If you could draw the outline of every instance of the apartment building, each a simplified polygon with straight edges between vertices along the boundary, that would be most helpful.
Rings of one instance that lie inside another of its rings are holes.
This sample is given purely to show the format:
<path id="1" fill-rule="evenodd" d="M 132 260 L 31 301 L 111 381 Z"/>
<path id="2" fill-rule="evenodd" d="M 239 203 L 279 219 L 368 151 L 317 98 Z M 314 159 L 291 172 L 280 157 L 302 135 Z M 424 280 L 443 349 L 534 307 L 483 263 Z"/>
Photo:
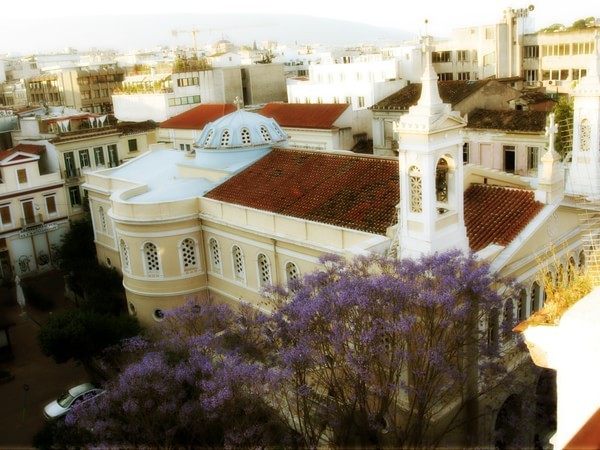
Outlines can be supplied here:
<path id="1" fill-rule="evenodd" d="M 0 276 L 10 280 L 16 275 L 20 276 L 52 268 L 56 261 L 57 252 L 62 236 L 68 229 L 69 208 L 64 187 L 65 183 L 58 171 L 54 169 L 44 145 L 20 144 L 11 149 L 0 151 Z"/>
<path id="2" fill-rule="evenodd" d="M 106 114 L 113 112 L 112 95 L 115 90 L 121 87 L 124 79 L 124 70 L 114 64 L 95 69 L 79 68 L 47 70 L 42 74 L 29 78 L 24 82 L 28 100 L 30 103 L 54 106 L 64 106 L 91 113 Z"/>

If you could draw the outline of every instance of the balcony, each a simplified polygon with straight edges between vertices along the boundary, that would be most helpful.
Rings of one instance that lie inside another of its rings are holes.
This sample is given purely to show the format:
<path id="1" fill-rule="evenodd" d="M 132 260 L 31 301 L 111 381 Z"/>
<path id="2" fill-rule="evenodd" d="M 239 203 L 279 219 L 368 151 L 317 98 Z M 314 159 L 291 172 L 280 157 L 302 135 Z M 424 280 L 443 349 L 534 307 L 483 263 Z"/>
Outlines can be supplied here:
<path id="1" fill-rule="evenodd" d="M 81 176 L 81 172 L 79 168 L 74 168 L 72 169 L 68 169 L 61 172 L 62 176 L 63 179 L 68 180 L 76 180 L 80 178 Z"/>
<path id="2" fill-rule="evenodd" d="M 23 217 L 20 219 L 21 223 L 21 229 L 25 229 L 41 225 L 43 224 L 43 221 L 42 214 L 34 214 L 34 215 Z"/>

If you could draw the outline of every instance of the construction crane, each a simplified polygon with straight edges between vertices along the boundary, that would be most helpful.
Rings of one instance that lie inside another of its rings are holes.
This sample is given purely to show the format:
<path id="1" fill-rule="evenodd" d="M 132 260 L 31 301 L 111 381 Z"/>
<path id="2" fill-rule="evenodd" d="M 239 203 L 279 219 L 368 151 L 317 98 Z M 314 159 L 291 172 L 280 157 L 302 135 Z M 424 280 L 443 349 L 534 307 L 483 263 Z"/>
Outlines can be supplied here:
<path id="1" fill-rule="evenodd" d="M 172 30 L 171 35 L 172 33 L 172 36 L 176 37 L 180 34 L 192 34 L 193 42 L 193 48 L 196 53 L 197 51 L 197 38 L 196 40 L 197 33 L 208 31 L 207 32 L 213 31 L 210 29 L 205 29 L 201 30 L 194 27 L 190 30 Z"/>

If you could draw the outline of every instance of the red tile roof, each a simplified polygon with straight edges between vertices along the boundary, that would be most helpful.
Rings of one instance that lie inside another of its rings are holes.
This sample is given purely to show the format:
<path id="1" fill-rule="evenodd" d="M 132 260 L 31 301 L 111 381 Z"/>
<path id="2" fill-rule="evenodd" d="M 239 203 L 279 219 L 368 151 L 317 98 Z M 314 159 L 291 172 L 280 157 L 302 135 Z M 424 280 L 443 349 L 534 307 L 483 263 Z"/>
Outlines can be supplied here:
<path id="1" fill-rule="evenodd" d="M 468 116 L 468 128 L 477 129 L 484 129 L 505 130 L 517 132 L 524 132 L 543 133 L 546 125 L 547 112 L 543 111 L 510 110 L 500 111 L 493 110 L 475 109 Z"/>
<path id="2" fill-rule="evenodd" d="M 160 128 L 183 129 L 195 129 L 199 130 L 203 129 L 205 125 L 218 119 L 227 114 L 234 112 L 237 108 L 231 104 L 202 104 L 185 112 L 168 119 L 160 124 Z"/>
<path id="3" fill-rule="evenodd" d="M 526 226 L 542 208 L 543 204 L 535 200 L 533 191 L 499 186 L 480 184 L 473 184 L 465 191 L 464 198 L 465 222 L 470 248 L 474 251 L 478 251 L 493 243 L 504 246 L 508 245 Z"/>
<path id="4" fill-rule="evenodd" d="M 37 155 L 44 151 L 45 147 L 44 145 L 26 144 L 19 144 L 11 149 L 5 150 L 0 151 L 0 161 L 4 160 L 10 156 L 18 152 L 27 153 Z"/>
<path id="5" fill-rule="evenodd" d="M 210 191 L 205 197 L 216 200 L 303 219 L 384 235 L 387 227 L 397 224 L 396 206 L 399 200 L 398 160 L 393 159 L 375 158 L 356 155 L 340 155 L 278 148 L 251 166 Z M 465 223 L 470 246 L 473 251 L 478 251 L 493 243 L 506 246 L 516 237 L 544 206 L 535 200 L 533 191 L 499 186 L 475 184 L 469 187 L 464 194 Z"/>
<path id="6" fill-rule="evenodd" d="M 399 200 L 398 177 L 398 164 L 396 160 L 279 149 L 275 149 L 268 155 L 208 193 L 206 197 L 221 201 L 318 222 L 385 235 L 386 228 L 396 223 L 397 217 L 395 208 Z"/>
<path id="7" fill-rule="evenodd" d="M 454 106 L 481 89 L 490 82 L 490 79 L 482 79 L 484 80 L 470 81 L 459 80 L 447 81 L 438 81 L 438 88 L 440 97 L 444 103 L 448 103 Z M 378 110 L 407 110 L 412 106 L 416 105 L 420 99 L 422 87 L 422 83 L 412 83 L 375 104 L 369 109 Z"/>
<path id="8" fill-rule="evenodd" d="M 336 120 L 344 113 L 349 106 L 348 104 L 307 104 L 269 103 L 262 108 L 259 113 L 267 117 L 273 118 L 280 126 L 285 127 L 309 128 L 322 129 L 332 129 Z"/>

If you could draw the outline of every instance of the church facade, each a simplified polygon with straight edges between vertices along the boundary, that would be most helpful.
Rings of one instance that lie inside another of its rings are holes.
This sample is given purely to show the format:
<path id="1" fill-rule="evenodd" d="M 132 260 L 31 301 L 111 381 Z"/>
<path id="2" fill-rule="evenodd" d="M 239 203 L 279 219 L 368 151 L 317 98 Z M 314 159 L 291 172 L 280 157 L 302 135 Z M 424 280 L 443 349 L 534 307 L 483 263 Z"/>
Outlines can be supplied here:
<path id="1" fill-rule="evenodd" d="M 584 267 L 591 258 L 585 237 L 591 228 L 580 220 L 581 211 L 591 207 L 580 200 L 598 191 L 590 178 L 579 176 L 565 188 L 565 167 L 552 145 L 557 128 L 552 121 L 547 127 L 548 143 L 535 180 L 463 162 L 463 135 L 467 120 L 440 99 L 435 71 L 431 63 L 431 46 L 425 41 L 426 62 L 420 100 L 396 123 L 399 157 L 355 155 L 349 152 L 312 152 L 289 147 L 285 131 L 272 119 L 240 109 L 206 125 L 196 143 L 194 152 L 155 149 L 119 167 L 87 174 L 87 184 L 99 262 L 117 267 L 122 273 L 130 311 L 146 325 L 162 319 L 165 310 L 181 305 L 188 297 L 209 295 L 232 304 L 247 302 L 263 309 L 262 286 L 287 282 L 319 268 L 318 257 L 326 252 L 349 256 L 370 252 L 408 257 L 454 248 L 475 252 L 478 257 L 491 263 L 494 270 L 521 283 L 519 298 L 507 298 L 503 313 L 487 326 L 499 327 L 503 321 L 521 322 L 544 305 L 540 274 L 566 272 L 571 267 Z M 575 125 L 583 137 L 574 136 L 572 178 L 584 159 L 595 171 L 599 159 L 583 156 L 599 154 L 597 133 L 600 126 L 600 83 L 597 71 L 590 70 L 583 94 L 575 97 Z M 523 404 L 536 398 L 509 391 L 501 398 L 494 398 L 493 410 L 523 415 Z M 477 442 L 493 443 L 493 433 L 501 415 L 492 415 L 481 421 Z M 533 443 L 534 425 L 520 431 Z M 520 352 L 513 362 L 517 367 L 528 358 Z M 500 345 L 514 347 L 514 340 L 507 338 Z M 535 378 L 533 370 L 525 375 Z"/>

